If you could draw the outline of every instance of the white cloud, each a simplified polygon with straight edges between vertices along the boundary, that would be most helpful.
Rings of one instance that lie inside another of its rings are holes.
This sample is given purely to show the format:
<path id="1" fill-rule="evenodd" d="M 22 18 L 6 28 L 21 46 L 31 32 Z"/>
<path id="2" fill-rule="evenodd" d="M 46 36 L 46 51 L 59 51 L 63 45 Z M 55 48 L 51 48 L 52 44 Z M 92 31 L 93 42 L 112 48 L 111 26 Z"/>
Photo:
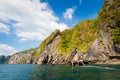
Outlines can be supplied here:
<path id="1" fill-rule="evenodd" d="M 0 33 L 10 34 L 9 33 L 10 30 L 8 26 L 2 23 L 0 23 Z"/>
<path id="2" fill-rule="evenodd" d="M 21 40 L 25 41 L 28 40 L 42 40 L 47 37 L 50 33 L 56 29 L 64 30 L 64 29 L 68 28 L 66 24 L 62 23 L 57 23 L 59 22 L 59 18 L 55 16 L 54 11 L 49 8 L 47 3 L 42 3 L 38 0 L 13 0 L 15 1 L 7 0 L 0 0 L 0 16 L 2 16 L 2 18 L 0 18 L 0 20 L 3 20 L 8 21 L 10 19 L 16 21 L 17 21 L 17 23 L 13 23 L 13 25 L 14 31 L 17 36 L 21 38 Z"/>
<path id="3" fill-rule="evenodd" d="M 1 44 L 0 42 L 0 55 L 12 55 L 12 54 L 17 52 L 17 50 L 13 48 L 13 47 L 6 44 Z"/>
<path id="4" fill-rule="evenodd" d="M 71 8 L 66 9 L 66 10 L 63 14 L 64 19 L 69 20 L 67 19 L 72 19 L 73 17 L 73 15 L 75 11 L 75 7 Z"/>

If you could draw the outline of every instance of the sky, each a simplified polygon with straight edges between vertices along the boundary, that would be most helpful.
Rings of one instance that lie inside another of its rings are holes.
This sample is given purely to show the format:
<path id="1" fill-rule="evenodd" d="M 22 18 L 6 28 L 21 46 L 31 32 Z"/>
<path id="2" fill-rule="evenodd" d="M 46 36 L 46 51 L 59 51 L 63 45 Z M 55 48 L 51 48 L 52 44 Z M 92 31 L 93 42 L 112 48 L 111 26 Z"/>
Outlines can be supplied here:
<path id="1" fill-rule="evenodd" d="M 69 29 L 71 28 L 78 23 L 83 20 L 96 18 L 98 16 L 98 12 L 102 7 L 104 0 L 16 0 L 12 1 L 8 0 L 0 0 L 0 55 L 11 55 L 17 52 L 19 52 L 27 49 L 34 48 L 38 47 L 43 40 L 50 35 L 50 33 L 54 31 L 56 29 L 60 29 L 58 30 L 62 31 L 65 29 Z"/>

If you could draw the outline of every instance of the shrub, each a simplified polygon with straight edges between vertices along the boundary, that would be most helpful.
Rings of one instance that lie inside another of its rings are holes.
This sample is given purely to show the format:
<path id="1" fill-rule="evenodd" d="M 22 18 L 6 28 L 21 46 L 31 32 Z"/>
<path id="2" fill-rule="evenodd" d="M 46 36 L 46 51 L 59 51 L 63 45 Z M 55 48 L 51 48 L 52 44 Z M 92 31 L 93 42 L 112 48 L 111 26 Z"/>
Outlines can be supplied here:
<path id="1" fill-rule="evenodd" d="M 113 39 L 115 43 L 120 43 L 120 27 L 116 27 L 113 31 Z"/>

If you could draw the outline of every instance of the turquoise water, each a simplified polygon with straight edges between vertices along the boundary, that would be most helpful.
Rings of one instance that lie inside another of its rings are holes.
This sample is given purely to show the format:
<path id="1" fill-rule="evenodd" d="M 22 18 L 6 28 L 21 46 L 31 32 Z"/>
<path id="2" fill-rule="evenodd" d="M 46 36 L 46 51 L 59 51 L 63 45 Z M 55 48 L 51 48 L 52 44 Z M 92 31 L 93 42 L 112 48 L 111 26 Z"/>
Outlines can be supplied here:
<path id="1" fill-rule="evenodd" d="M 45 65 L 0 65 L 0 80 L 120 80 L 120 65 L 89 65 L 77 67 L 76 65 L 76 67 L 72 67 L 69 65 L 57 65 L 53 66 Z"/>

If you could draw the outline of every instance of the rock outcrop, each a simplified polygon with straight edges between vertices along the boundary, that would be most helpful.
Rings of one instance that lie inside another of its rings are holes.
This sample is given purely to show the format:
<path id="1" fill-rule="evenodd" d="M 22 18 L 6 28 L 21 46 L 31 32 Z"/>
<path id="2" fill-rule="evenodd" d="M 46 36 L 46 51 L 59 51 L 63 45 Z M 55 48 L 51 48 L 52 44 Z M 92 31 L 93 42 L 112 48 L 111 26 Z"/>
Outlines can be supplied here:
<path id="1" fill-rule="evenodd" d="M 8 64 L 31 64 L 35 61 L 34 60 L 32 56 L 32 54 L 35 49 L 31 49 L 27 50 L 24 51 L 20 52 L 19 52 L 11 56 L 10 60 L 9 60 Z"/>
<path id="2" fill-rule="evenodd" d="M 56 61 L 58 58 L 58 51 L 56 50 L 58 42 L 59 42 L 60 38 L 60 31 L 59 30 L 55 30 L 53 35 L 51 36 L 51 40 L 47 42 L 45 46 L 43 51 L 41 52 L 39 57 L 36 62 L 36 64 L 50 64 L 52 62 L 54 61 L 52 60 Z M 54 63 L 55 63 L 56 62 L 54 62 Z"/>

